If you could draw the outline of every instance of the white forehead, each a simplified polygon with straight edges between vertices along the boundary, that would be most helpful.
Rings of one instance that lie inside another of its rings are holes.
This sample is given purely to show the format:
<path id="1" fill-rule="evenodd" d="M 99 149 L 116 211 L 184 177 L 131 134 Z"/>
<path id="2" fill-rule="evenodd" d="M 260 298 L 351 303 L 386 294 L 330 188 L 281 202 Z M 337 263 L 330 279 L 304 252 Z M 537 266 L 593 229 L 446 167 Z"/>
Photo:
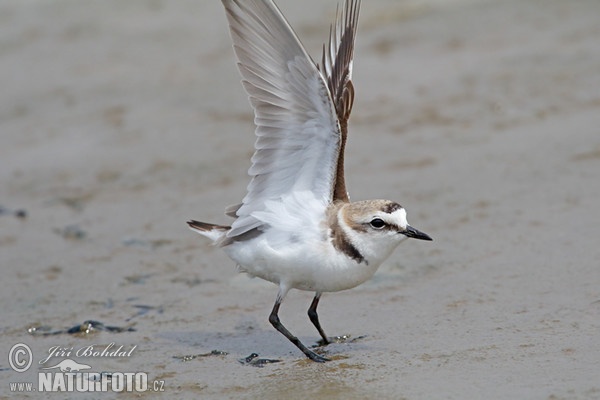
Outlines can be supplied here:
<path id="1" fill-rule="evenodd" d="M 407 224 L 408 226 L 406 210 L 404 208 L 400 208 L 396 210 L 389 214 L 383 213 L 382 214 L 383 219 L 387 222 L 389 222 L 402 228 L 406 228 Z"/>

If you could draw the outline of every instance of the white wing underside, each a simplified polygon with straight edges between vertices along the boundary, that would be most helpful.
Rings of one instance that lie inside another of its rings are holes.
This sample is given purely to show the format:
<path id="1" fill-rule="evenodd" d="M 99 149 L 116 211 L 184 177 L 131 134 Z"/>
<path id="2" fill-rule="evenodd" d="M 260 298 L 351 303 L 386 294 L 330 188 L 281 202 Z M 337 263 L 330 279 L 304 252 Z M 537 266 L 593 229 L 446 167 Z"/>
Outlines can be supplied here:
<path id="1" fill-rule="evenodd" d="M 340 127 L 326 81 L 273 1 L 257 0 L 223 0 L 226 10 L 243 84 L 255 113 L 256 135 L 255 151 L 249 173 L 253 177 L 248 187 L 248 192 L 236 213 L 237 217 L 226 236 L 233 238 L 267 224 L 277 223 L 271 220 L 277 207 L 275 203 L 298 198 L 298 192 L 303 198 L 312 193 L 316 202 L 310 208 L 313 213 L 323 213 L 331 201 L 341 140 Z"/>

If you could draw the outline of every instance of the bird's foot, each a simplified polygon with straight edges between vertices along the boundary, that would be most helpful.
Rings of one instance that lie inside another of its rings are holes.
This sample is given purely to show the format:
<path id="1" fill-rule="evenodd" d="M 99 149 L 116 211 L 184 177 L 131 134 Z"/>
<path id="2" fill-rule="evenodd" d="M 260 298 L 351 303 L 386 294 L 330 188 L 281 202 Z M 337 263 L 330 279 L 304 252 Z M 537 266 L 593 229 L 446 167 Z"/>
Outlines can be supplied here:
<path id="1" fill-rule="evenodd" d="M 323 363 L 331 360 L 312 351 L 307 349 L 307 350 L 305 353 L 306 356 L 313 361 L 321 363 Z"/>

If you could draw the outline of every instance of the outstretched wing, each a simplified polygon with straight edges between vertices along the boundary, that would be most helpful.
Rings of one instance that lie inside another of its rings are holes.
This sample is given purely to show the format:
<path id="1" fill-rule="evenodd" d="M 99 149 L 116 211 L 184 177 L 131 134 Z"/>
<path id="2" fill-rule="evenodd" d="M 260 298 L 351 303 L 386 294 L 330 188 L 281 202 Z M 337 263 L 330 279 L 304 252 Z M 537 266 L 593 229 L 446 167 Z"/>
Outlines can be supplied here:
<path id="1" fill-rule="evenodd" d="M 235 213 L 237 217 L 228 233 L 228 238 L 234 238 L 261 226 L 265 223 L 254 216 L 264 211 L 266 202 L 280 201 L 294 192 L 311 191 L 325 209 L 332 200 L 339 198 L 334 195 L 341 149 L 343 142 L 342 128 L 338 119 L 336 99 L 339 86 L 331 76 L 324 77 L 303 47 L 296 35 L 274 3 L 269 0 L 223 0 L 237 57 L 243 84 L 255 113 L 256 135 L 255 151 L 249 171 L 252 178 L 242 203 Z M 337 71 L 337 60 L 329 62 L 331 71 Z"/>

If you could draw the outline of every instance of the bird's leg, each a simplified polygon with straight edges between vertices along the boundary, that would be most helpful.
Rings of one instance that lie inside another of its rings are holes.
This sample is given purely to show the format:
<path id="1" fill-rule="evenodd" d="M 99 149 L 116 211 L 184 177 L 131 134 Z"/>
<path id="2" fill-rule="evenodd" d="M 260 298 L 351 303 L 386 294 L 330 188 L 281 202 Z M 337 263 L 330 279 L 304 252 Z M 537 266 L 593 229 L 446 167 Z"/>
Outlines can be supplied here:
<path id="1" fill-rule="evenodd" d="M 327 345 L 331 343 L 327 336 L 324 332 L 321 326 L 318 318 L 317 309 L 318 304 L 320 299 L 321 293 L 317 292 L 308 310 L 308 315 L 311 321 L 318 331 L 322 338 L 321 345 Z"/>
<path id="2" fill-rule="evenodd" d="M 269 320 L 273 327 L 281 333 L 305 354 L 307 357 L 316 362 L 323 362 L 330 360 L 310 350 L 305 346 L 304 346 L 300 340 L 289 332 L 283 325 L 280 321 L 278 314 L 279 308 L 284 296 L 285 296 L 285 292 L 280 290 L 273 308 L 271 313 L 269 317 Z"/>

